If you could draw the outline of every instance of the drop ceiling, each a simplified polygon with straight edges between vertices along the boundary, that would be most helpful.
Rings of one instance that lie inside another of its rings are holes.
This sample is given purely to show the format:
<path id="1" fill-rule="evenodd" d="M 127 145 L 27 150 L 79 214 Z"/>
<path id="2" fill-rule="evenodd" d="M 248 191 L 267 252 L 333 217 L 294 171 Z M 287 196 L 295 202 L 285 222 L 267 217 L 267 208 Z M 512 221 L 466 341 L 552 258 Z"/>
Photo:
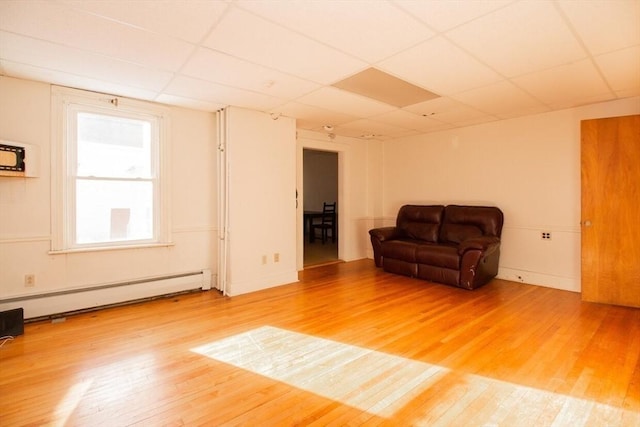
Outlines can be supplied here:
<path id="1" fill-rule="evenodd" d="M 334 134 L 383 140 L 640 95 L 640 0 L 398 0 L 301 1 L 260 0 L 212 1 L 186 0 L 66 0 L 26 1 L 1 0 L 0 5 L 0 74 L 209 111 L 231 105 L 295 117 L 299 128 L 319 131 L 331 124 Z M 339 87 L 338 83 L 371 69 L 398 79 L 436 97 L 414 103 L 384 101 Z"/>

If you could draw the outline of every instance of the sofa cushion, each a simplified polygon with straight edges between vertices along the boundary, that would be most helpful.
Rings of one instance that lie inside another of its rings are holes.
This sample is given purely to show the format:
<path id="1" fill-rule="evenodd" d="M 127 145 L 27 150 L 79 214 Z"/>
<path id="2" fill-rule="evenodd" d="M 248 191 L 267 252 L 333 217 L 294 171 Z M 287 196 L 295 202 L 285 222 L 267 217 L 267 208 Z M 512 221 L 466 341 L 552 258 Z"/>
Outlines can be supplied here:
<path id="1" fill-rule="evenodd" d="M 440 232 L 439 241 L 447 243 L 459 243 L 468 239 L 483 236 L 493 236 L 500 237 L 503 224 L 503 214 L 498 208 L 482 206 L 466 206 L 450 205 L 445 208 L 443 223 Z"/>
<path id="2" fill-rule="evenodd" d="M 427 242 L 437 242 L 439 233 L 440 224 L 442 220 L 444 210 L 444 206 L 440 205 L 423 206 L 409 205 L 404 205 L 399 211 L 397 218 L 397 227 L 402 233 L 406 237 L 410 239 L 415 239 Z"/>
<path id="3" fill-rule="evenodd" d="M 440 241 L 447 243 L 453 243 L 457 244 L 465 240 L 476 237 L 479 237 L 483 235 L 480 228 L 472 225 L 454 224 L 443 224 L 442 229 L 440 235 Z"/>
<path id="4" fill-rule="evenodd" d="M 383 259 L 391 258 L 405 261 L 411 263 L 416 263 L 416 249 L 418 245 L 416 243 L 403 240 L 390 240 L 382 243 L 382 255 Z"/>
<path id="5" fill-rule="evenodd" d="M 419 264 L 423 264 L 447 268 L 456 270 L 460 268 L 460 256 L 458 253 L 456 246 L 440 244 L 422 244 L 417 246 L 416 251 L 416 262 Z"/>

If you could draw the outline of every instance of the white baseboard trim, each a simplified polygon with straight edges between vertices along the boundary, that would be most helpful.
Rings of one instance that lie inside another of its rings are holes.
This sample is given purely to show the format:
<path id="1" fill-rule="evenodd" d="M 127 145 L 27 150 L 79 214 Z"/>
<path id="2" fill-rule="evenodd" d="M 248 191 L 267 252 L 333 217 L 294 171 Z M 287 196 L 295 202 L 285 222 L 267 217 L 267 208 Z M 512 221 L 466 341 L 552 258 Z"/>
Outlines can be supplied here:
<path id="1" fill-rule="evenodd" d="M 557 276 L 541 273 L 523 270 L 514 269 L 510 268 L 500 267 L 496 278 L 517 282 L 547 287 L 557 289 L 575 292 L 581 292 L 581 287 L 579 279 Z"/>
<path id="2" fill-rule="evenodd" d="M 185 273 L 162 277 L 148 278 L 98 286 L 69 289 L 39 294 L 25 295 L 0 299 L 0 311 L 23 307 L 24 311 L 24 318 L 29 319 L 50 316 L 128 302 L 198 289 L 206 290 L 211 289 L 211 271 L 207 269 L 197 272 Z"/>

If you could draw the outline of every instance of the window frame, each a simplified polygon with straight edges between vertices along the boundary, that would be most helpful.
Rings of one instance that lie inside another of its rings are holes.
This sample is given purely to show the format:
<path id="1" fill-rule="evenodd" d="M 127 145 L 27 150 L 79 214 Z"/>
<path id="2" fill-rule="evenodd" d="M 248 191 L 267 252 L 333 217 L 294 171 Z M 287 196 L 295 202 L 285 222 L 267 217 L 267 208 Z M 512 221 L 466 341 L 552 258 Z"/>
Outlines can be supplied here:
<path id="1" fill-rule="evenodd" d="M 56 86 L 52 86 L 52 169 L 51 173 L 52 219 L 51 253 L 59 253 L 133 248 L 171 245 L 168 184 L 169 180 L 168 156 L 170 145 L 170 116 L 168 108 L 158 104 L 87 91 Z M 153 185 L 153 235 L 151 239 L 135 240 L 118 240 L 90 243 L 76 243 L 75 192 L 76 182 L 80 177 L 76 174 L 77 132 L 77 115 L 83 112 L 155 122 L 152 126 L 152 144 L 151 148 L 154 173 L 151 178 Z"/>

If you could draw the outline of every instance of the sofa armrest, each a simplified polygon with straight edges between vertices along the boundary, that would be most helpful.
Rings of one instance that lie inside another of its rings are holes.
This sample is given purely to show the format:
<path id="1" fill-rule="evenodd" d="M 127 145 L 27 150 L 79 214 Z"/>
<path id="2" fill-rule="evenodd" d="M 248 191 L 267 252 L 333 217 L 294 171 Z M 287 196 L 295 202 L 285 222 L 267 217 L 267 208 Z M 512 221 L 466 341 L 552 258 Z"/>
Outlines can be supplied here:
<path id="1" fill-rule="evenodd" d="M 461 242 L 458 247 L 458 254 L 463 255 L 466 251 L 474 249 L 476 250 L 487 251 L 492 250 L 500 246 L 500 238 L 493 236 L 482 236 L 468 239 Z"/>
<path id="2" fill-rule="evenodd" d="M 400 233 L 397 227 L 382 227 L 369 230 L 370 237 L 372 245 L 375 264 L 378 268 L 382 266 L 382 242 L 395 239 L 400 237 Z"/>
<path id="3" fill-rule="evenodd" d="M 382 242 L 383 241 L 391 240 L 399 238 L 400 236 L 399 230 L 395 227 L 383 227 L 381 228 L 377 228 L 369 230 L 369 233 L 372 238 L 375 238 Z"/>

